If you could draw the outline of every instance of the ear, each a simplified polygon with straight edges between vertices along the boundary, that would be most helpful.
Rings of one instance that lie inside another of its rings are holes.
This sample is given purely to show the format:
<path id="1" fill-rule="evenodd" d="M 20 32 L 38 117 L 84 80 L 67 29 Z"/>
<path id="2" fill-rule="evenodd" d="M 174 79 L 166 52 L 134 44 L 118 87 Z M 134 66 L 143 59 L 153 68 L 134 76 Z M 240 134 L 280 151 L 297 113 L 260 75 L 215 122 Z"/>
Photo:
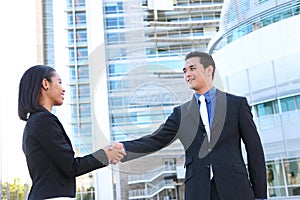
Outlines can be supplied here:
<path id="1" fill-rule="evenodd" d="M 213 67 L 214 66 L 210 65 L 206 68 L 206 72 L 210 75 L 212 76 L 213 71 Z"/>
<path id="2" fill-rule="evenodd" d="M 47 91 L 49 87 L 49 83 L 47 79 L 45 77 L 42 81 L 42 84 L 41 85 L 44 90 Z"/>

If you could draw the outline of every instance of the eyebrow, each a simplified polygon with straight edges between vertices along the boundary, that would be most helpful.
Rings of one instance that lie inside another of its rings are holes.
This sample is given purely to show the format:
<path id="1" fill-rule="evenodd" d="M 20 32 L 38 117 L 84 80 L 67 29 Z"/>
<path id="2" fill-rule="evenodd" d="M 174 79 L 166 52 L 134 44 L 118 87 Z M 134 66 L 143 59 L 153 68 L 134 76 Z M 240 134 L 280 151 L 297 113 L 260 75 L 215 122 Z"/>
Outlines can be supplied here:
<path id="1" fill-rule="evenodd" d="M 182 71 L 186 70 L 186 68 L 190 67 L 194 67 L 196 65 L 192 64 L 190 65 L 185 67 L 184 66 L 182 70 L 184 70 Z"/>

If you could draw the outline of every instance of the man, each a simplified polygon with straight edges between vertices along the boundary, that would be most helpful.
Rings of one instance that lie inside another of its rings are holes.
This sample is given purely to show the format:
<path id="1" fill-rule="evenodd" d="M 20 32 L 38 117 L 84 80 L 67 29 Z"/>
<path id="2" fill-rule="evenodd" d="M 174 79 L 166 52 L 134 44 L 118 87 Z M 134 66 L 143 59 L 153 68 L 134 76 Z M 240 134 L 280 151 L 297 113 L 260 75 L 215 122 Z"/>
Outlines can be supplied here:
<path id="1" fill-rule="evenodd" d="M 195 94 L 191 100 L 175 108 L 164 124 L 152 134 L 135 140 L 122 142 L 127 154 L 123 160 L 126 161 L 134 159 L 156 151 L 168 145 L 178 138 L 184 146 L 186 159 L 185 164 L 186 171 L 185 182 L 185 200 L 246 200 L 263 199 L 267 198 L 266 170 L 263 149 L 257 130 L 252 118 L 250 108 L 245 97 L 240 97 L 220 91 L 213 86 L 213 80 L 215 69 L 215 64 L 213 59 L 209 54 L 195 51 L 188 54 L 185 59 L 185 65 L 183 69 L 185 80 L 190 88 L 194 90 Z M 241 140 L 244 144 L 247 152 L 248 168 L 248 172 L 243 159 L 241 149 Z M 204 122 L 203 112 L 199 113 L 199 108 L 204 108 L 208 119 Z M 199 98 L 204 95 L 205 99 L 204 102 L 199 103 Z"/>

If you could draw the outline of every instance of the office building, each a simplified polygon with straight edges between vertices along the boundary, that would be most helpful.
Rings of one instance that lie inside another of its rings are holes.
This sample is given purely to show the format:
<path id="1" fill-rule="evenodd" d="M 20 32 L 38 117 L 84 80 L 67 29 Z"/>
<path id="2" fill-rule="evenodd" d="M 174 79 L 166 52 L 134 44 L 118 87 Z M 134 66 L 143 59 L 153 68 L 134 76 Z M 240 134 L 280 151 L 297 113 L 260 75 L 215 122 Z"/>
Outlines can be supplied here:
<path id="1" fill-rule="evenodd" d="M 269 199 L 300 199 L 300 179 L 299 175 L 300 155 L 299 138 L 300 106 L 300 71 L 299 67 L 300 57 L 300 49 L 299 45 L 300 39 L 299 31 L 300 15 L 300 0 L 229 0 L 224 2 L 219 33 L 211 40 L 209 47 L 209 52 L 214 54 L 213 55 L 225 89 L 230 92 L 245 96 L 247 97 L 252 109 L 254 118 L 264 146 L 268 175 L 268 191 Z"/>
<path id="2" fill-rule="evenodd" d="M 85 153 L 93 150 L 94 146 L 107 142 L 125 140 L 139 137 L 152 132 L 162 123 L 171 112 L 173 107 L 190 98 L 192 93 L 184 84 L 182 69 L 184 55 L 192 50 L 206 50 L 211 37 L 219 30 L 219 23 L 223 0 L 169 0 L 165 1 L 149 0 L 107 0 L 101 1 L 67 0 L 68 41 L 70 85 L 71 97 L 70 101 L 72 117 L 71 124 L 74 144 L 80 153 Z M 96 195 L 99 199 L 104 187 L 107 193 L 113 192 L 113 199 L 122 199 L 153 198 L 158 196 L 175 198 L 181 192 L 174 181 L 177 177 L 176 165 L 183 165 L 183 150 L 180 144 L 175 143 L 170 147 L 154 155 L 135 161 L 98 170 L 94 182 L 96 186 Z M 149 176 L 148 171 L 161 171 L 146 179 L 138 179 L 137 176 Z M 101 183 L 101 177 L 111 178 L 112 182 Z M 132 167 L 138 165 L 141 174 L 137 174 Z M 144 188 L 148 186 L 149 192 L 139 194 Z M 109 190 L 110 184 L 113 184 L 113 191 Z M 170 179 L 165 179 L 167 175 Z"/>
<path id="3" fill-rule="evenodd" d="M 221 11 L 223 1 L 205 1 L 199 0 L 193 1 L 181 0 L 173 1 L 169 0 L 165 1 L 149 0 L 150 1 L 131 0 L 125 1 L 103 0 L 104 16 L 106 64 L 107 68 L 110 125 L 112 140 L 116 141 L 133 139 L 151 133 L 160 126 L 172 111 L 173 107 L 191 98 L 192 92 L 184 83 L 182 70 L 185 54 L 193 50 L 206 50 L 209 41 L 218 30 Z M 122 164 L 113 172 L 117 181 L 116 192 L 118 199 L 141 199 L 162 198 L 179 199 L 183 194 L 182 176 L 176 176 L 183 172 L 184 152 L 180 143 L 176 142 L 169 147 L 155 154 L 137 160 Z"/>

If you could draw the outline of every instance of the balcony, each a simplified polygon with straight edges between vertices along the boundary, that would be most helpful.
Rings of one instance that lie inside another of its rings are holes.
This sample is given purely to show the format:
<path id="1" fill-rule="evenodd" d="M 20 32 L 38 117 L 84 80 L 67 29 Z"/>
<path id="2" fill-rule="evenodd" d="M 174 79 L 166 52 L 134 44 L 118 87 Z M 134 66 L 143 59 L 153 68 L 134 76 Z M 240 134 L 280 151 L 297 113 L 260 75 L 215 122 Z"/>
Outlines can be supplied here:
<path id="1" fill-rule="evenodd" d="M 129 199 L 140 199 L 151 198 L 158 194 L 162 191 L 166 189 L 175 189 L 174 183 L 173 180 L 163 180 L 156 184 L 152 187 L 143 189 L 134 190 L 130 190 L 129 193 Z"/>
<path id="2" fill-rule="evenodd" d="M 176 166 L 174 165 L 167 165 L 154 171 L 148 173 L 136 174 L 128 176 L 128 184 L 132 184 L 145 183 L 151 182 L 158 178 L 159 177 L 165 175 L 176 174 Z"/>

